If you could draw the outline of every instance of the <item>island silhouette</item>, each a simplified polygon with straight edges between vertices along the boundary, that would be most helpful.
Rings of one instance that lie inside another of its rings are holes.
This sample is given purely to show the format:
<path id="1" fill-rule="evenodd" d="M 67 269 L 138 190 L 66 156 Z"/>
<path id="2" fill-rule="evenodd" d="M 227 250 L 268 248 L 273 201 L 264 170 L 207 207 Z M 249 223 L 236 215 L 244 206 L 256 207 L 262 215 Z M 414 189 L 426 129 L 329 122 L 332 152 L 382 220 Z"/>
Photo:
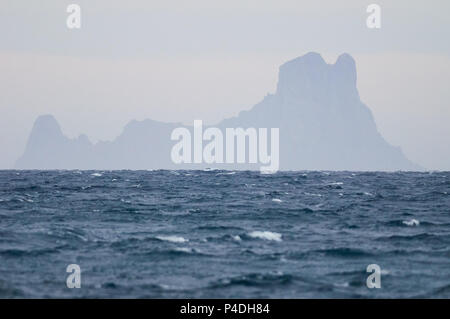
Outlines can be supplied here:
<path id="1" fill-rule="evenodd" d="M 279 128 L 280 170 L 342 170 L 365 171 L 393 171 L 398 170 L 415 171 L 423 169 L 407 159 L 399 147 L 391 146 L 379 133 L 370 109 L 361 101 L 357 88 L 357 76 L 355 60 L 347 53 L 340 55 L 334 64 L 327 64 L 319 53 L 312 52 L 280 65 L 276 93 L 265 96 L 262 101 L 249 110 L 240 112 L 238 116 L 224 120 L 214 126 L 224 130 L 228 128 Z M 56 119 L 51 115 L 42 115 L 36 119 L 23 154 L 16 162 L 15 169 L 97 169 L 101 170 L 120 169 L 200 169 L 206 168 L 259 170 L 259 164 L 175 164 L 171 159 L 171 150 L 174 143 L 170 138 L 172 131 L 178 127 L 190 127 L 177 123 L 165 123 L 148 119 L 141 121 L 132 120 L 124 128 L 122 134 L 112 141 L 93 143 L 84 134 L 73 140 L 64 136 Z"/>

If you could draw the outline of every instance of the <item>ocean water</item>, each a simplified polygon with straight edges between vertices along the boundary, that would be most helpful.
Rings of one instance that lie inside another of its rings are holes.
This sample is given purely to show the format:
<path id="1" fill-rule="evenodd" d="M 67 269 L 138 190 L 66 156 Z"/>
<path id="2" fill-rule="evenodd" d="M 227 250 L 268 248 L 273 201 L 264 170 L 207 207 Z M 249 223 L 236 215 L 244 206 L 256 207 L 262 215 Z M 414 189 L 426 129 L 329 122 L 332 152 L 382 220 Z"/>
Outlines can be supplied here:
<path id="1" fill-rule="evenodd" d="M 263 175 L 258 172 L 210 171 L 0 171 L 0 298 L 108 297 L 115 298 L 404 298 L 412 297 L 450 298 L 450 172 L 430 173 L 282 172 L 272 175 Z M 81 289 L 69 289 L 66 285 L 66 266 L 77 263 L 81 269 Z M 378 264 L 381 269 L 381 288 L 368 289 L 366 284 L 368 264 Z"/>

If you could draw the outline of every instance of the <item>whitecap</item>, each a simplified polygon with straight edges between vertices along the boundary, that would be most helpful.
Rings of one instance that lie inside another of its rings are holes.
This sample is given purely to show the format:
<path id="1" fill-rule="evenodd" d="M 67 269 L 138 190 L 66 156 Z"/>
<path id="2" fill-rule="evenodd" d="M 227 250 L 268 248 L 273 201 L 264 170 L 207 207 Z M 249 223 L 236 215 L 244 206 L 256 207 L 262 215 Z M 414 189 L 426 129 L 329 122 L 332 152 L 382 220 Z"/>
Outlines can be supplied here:
<path id="1" fill-rule="evenodd" d="M 234 237 L 233 235 L 233 239 L 237 241 L 241 241 L 241 237 L 239 235 L 235 235 Z"/>
<path id="2" fill-rule="evenodd" d="M 341 283 L 336 283 L 335 286 L 338 287 L 344 288 L 349 287 L 349 283 L 348 282 L 345 282 Z"/>
<path id="3" fill-rule="evenodd" d="M 253 238 L 257 238 L 266 240 L 277 241 L 281 241 L 282 239 L 281 240 L 282 235 L 278 233 L 267 231 L 254 231 L 250 233 L 249 232 L 249 236 Z"/>
<path id="4" fill-rule="evenodd" d="M 225 175 L 233 175 L 237 173 L 234 171 L 231 172 L 225 172 L 217 173 L 216 176 Z"/>
<path id="5" fill-rule="evenodd" d="M 188 240 L 182 237 L 178 236 L 157 236 L 156 238 L 160 240 L 165 241 L 176 243 L 183 243 L 188 241 Z"/>
<path id="6" fill-rule="evenodd" d="M 274 174 L 278 171 L 277 170 L 271 169 L 263 169 L 265 170 L 260 170 L 260 174 L 262 175 L 269 176 Z"/>
<path id="7" fill-rule="evenodd" d="M 103 175 L 99 173 L 94 173 L 92 174 L 91 175 L 91 176 L 100 177 Z"/>
<path id="8" fill-rule="evenodd" d="M 415 219 L 412 219 L 408 221 L 403 221 L 403 225 L 404 224 L 408 226 L 419 226 L 420 224 L 420 222 L 419 221 Z"/>
<path id="9" fill-rule="evenodd" d="M 272 201 L 275 202 L 281 203 L 282 201 L 282 200 L 277 198 L 273 198 Z"/>
<path id="10" fill-rule="evenodd" d="M 309 196 L 313 196 L 322 197 L 322 195 L 321 194 L 311 193 L 305 192 L 304 194 Z"/>

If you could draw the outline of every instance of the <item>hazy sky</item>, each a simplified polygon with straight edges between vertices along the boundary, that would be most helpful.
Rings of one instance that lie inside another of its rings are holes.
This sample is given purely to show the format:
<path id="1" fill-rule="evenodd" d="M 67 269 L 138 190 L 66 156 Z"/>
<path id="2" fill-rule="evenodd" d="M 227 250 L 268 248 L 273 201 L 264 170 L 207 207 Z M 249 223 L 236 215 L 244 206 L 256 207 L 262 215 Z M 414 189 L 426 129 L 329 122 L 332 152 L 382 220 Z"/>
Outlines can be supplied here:
<path id="1" fill-rule="evenodd" d="M 373 112 L 380 132 L 393 145 L 400 146 L 411 160 L 427 168 L 450 170 L 450 40 L 450 1 L 361 1 L 238 0 L 164 1 L 61 0 L 43 1 L 1 0 L 0 7 L 0 168 L 10 168 L 23 151 L 34 120 L 41 114 L 49 113 L 55 116 L 68 136 L 75 137 L 84 132 L 94 141 L 112 139 L 121 133 L 123 126 L 132 119 L 152 118 L 157 120 L 190 122 L 197 118 L 211 124 L 251 107 L 276 88 L 278 68 L 282 63 L 311 51 L 320 52 L 329 63 L 334 63 L 337 56 L 346 51 L 356 59 L 360 96 Z M 82 7 L 82 26 L 80 30 L 69 30 L 66 26 L 66 7 L 73 2 Z M 382 7 L 382 29 L 367 29 L 366 24 L 366 7 L 373 2 Z"/>

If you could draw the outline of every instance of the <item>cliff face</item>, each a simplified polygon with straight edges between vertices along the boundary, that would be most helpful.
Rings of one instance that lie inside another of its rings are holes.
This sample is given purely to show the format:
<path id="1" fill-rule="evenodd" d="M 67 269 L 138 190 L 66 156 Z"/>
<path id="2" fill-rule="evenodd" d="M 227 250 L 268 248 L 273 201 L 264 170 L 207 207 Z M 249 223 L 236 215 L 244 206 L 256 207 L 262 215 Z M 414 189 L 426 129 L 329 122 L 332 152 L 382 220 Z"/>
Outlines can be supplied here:
<path id="1" fill-rule="evenodd" d="M 388 144 L 378 132 L 370 110 L 360 100 L 356 85 L 357 76 L 355 62 L 349 54 L 340 55 L 335 64 L 327 64 L 318 53 L 309 53 L 304 56 L 291 60 L 280 67 L 278 84 L 276 93 L 267 96 L 250 110 L 242 112 L 236 117 L 222 121 L 216 127 L 223 128 L 280 128 L 280 169 L 289 170 L 421 170 L 418 166 L 412 163 L 402 154 L 401 150 Z M 181 166 L 173 164 L 170 157 L 170 151 L 175 142 L 170 140 L 170 133 L 180 124 L 164 123 L 148 120 L 140 122 L 132 121 L 124 129 L 122 135 L 112 142 L 104 142 L 92 145 L 84 135 L 77 139 L 69 139 L 64 137 L 56 120 L 52 116 L 40 116 L 36 121 L 32 131 L 24 154 L 16 163 L 16 168 L 33 168 L 44 169 L 59 168 L 104 169 L 160 169 L 219 167 L 237 169 L 258 169 L 259 165 L 185 165 Z"/>
<path id="2" fill-rule="evenodd" d="M 368 107 L 361 102 L 356 85 L 357 76 L 355 62 L 349 54 L 340 55 L 335 64 L 327 64 L 318 53 L 308 53 L 306 55 L 287 62 L 280 67 L 278 84 L 276 93 L 268 96 L 249 111 L 241 112 L 238 117 L 221 122 L 224 127 L 280 127 L 280 164 L 283 169 L 291 170 L 383 170 L 387 171 L 398 170 L 420 170 L 421 168 L 411 162 L 402 154 L 401 150 L 388 144 L 378 132 L 371 112 Z"/>

